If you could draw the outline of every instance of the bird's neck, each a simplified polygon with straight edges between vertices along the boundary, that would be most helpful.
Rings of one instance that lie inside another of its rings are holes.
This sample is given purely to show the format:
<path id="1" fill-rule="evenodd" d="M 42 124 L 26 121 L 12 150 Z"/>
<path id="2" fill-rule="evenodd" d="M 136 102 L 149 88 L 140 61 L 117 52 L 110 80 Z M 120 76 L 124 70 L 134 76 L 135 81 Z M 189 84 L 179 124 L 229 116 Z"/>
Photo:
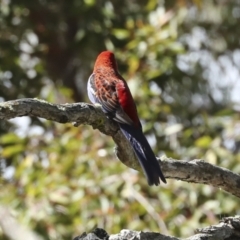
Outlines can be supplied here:
<path id="1" fill-rule="evenodd" d="M 94 72 L 96 73 L 100 73 L 105 75 L 107 74 L 109 76 L 117 76 L 115 77 L 119 76 L 119 74 L 117 70 L 118 69 L 116 69 L 112 67 L 100 66 L 98 66 L 94 68 Z"/>
<path id="2" fill-rule="evenodd" d="M 95 63 L 94 70 L 96 70 L 98 68 L 106 68 L 107 70 L 111 70 L 111 69 L 117 72 L 118 70 L 117 64 L 115 60 L 114 59 L 110 59 L 106 57 L 107 58 L 103 57 L 100 57 L 99 59 L 98 57 Z"/>

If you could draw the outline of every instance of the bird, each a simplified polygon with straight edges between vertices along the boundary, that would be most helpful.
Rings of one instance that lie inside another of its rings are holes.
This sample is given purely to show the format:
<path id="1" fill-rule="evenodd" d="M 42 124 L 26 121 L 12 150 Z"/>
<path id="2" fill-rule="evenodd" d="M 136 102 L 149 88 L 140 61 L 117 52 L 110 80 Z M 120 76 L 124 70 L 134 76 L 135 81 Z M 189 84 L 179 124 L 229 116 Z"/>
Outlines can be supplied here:
<path id="1" fill-rule="evenodd" d="M 103 51 L 98 55 L 94 65 L 93 73 L 90 76 L 87 83 L 88 97 L 93 104 L 100 104 L 103 111 L 107 116 L 118 124 L 120 129 L 125 137 L 131 145 L 150 186 L 154 185 L 158 186 L 160 184 L 160 180 L 166 184 L 166 180 L 161 170 L 160 165 L 155 156 L 146 138 L 143 133 L 142 126 L 138 116 L 137 108 L 127 83 L 118 71 L 118 68 L 114 53 L 110 51 Z"/>

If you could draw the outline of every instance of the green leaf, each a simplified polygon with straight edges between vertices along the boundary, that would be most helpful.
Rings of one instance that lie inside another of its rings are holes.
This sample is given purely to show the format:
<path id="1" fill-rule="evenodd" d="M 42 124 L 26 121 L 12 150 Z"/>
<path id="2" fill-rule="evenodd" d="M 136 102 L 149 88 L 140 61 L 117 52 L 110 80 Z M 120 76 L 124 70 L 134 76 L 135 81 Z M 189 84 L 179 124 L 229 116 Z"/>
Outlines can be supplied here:
<path id="1" fill-rule="evenodd" d="M 24 145 L 20 144 L 16 144 L 18 145 L 7 146 L 9 147 L 4 147 L 1 154 L 4 157 L 10 157 L 20 153 L 23 153 L 25 149 L 24 150 Z"/>
<path id="2" fill-rule="evenodd" d="M 212 141 L 211 137 L 209 136 L 204 136 L 200 138 L 195 141 L 195 145 L 199 147 L 206 148 L 208 148 Z"/>
<path id="3" fill-rule="evenodd" d="M 0 139 L 0 144 L 10 144 L 23 142 L 23 139 L 18 136 L 14 133 L 10 133 L 3 135 Z"/>

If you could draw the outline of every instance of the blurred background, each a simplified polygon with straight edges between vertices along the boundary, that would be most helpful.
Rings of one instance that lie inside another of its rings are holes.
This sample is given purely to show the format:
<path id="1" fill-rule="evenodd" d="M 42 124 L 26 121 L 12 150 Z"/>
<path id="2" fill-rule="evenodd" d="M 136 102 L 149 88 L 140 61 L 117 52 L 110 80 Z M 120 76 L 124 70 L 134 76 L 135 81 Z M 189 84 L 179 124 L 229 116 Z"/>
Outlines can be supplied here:
<path id="1" fill-rule="evenodd" d="M 199 158 L 216 165 L 227 168 L 236 173 L 240 173 L 240 123 L 239 119 L 240 101 L 240 1 L 234 0 L 131 0 L 67 0 L 54 1 L 50 0 L 0 0 L 0 101 L 36 97 L 54 103 L 70 103 L 82 101 L 89 102 L 86 93 L 86 84 L 96 58 L 100 52 L 107 49 L 114 51 L 118 61 L 119 71 L 128 82 L 137 105 L 145 133 L 156 155 L 188 160 Z M 149 187 L 143 174 L 128 168 L 115 158 L 114 144 L 111 138 L 88 126 L 74 127 L 70 124 L 61 124 L 34 118 L 24 117 L 6 121 L 0 121 L 0 206 L 8 207 L 17 221 L 46 239 L 70 239 L 97 226 L 103 228 L 109 233 L 115 233 L 125 228 L 133 230 L 153 231 L 183 237 L 193 235 L 195 229 L 216 223 L 223 217 L 240 214 L 240 200 L 219 189 L 208 186 L 172 180 L 168 180 L 168 184 L 157 187 Z M 0 239 L 9 239 L 0 227 Z"/>

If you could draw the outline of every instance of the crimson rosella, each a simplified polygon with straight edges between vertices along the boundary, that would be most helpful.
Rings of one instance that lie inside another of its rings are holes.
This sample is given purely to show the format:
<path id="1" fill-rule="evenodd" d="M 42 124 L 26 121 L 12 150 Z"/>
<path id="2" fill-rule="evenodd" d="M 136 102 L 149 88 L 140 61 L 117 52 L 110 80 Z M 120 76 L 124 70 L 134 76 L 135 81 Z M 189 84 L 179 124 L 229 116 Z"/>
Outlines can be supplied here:
<path id="1" fill-rule="evenodd" d="M 142 131 L 142 127 L 138 115 L 135 103 L 126 82 L 118 72 L 117 64 L 113 53 L 109 51 L 105 51 L 100 53 L 96 60 L 93 72 L 89 78 L 88 83 L 88 95 L 91 102 L 101 104 L 103 111 L 112 119 L 117 122 L 122 132 L 131 145 L 144 172 L 146 176 L 149 185 L 159 185 L 161 180 L 166 184 L 166 180 L 162 172 L 159 164 L 149 144 Z"/>

